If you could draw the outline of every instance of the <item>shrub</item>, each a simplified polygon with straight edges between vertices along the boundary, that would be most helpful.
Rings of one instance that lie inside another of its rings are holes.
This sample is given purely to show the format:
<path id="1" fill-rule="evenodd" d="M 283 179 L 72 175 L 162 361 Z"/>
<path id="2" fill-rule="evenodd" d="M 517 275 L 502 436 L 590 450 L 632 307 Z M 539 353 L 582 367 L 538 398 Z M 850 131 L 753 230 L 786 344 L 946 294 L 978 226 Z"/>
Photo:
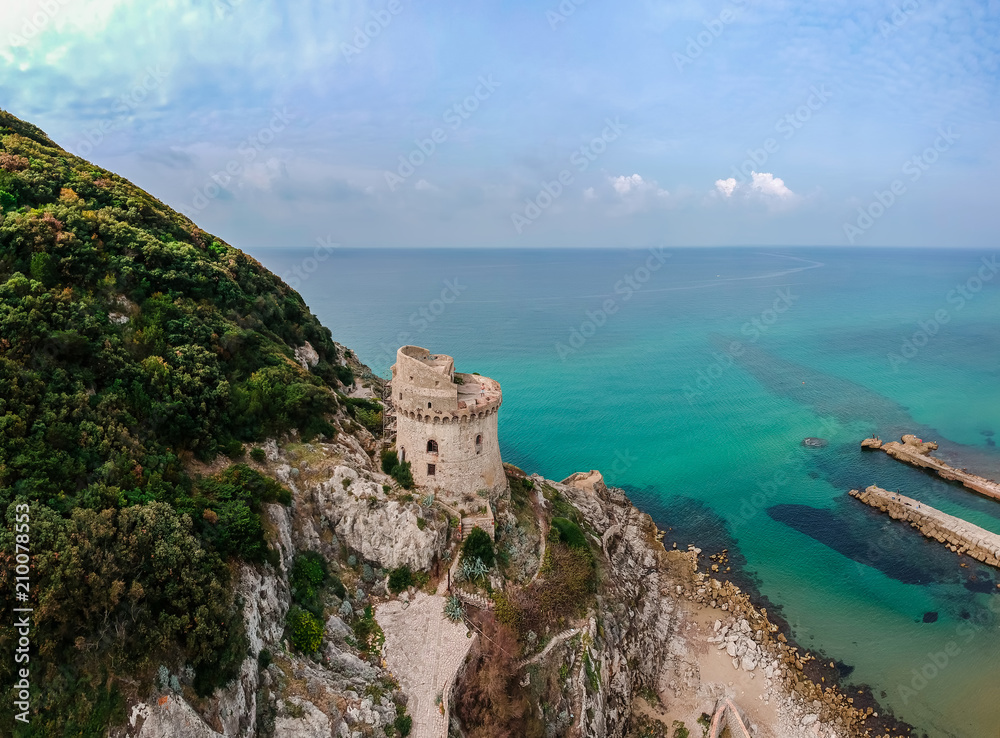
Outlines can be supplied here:
<path id="1" fill-rule="evenodd" d="M 399 462 L 398 459 L 397 454 L 394 448 L 387 448 L 382 450 L 380 455 L 382 472 L 392 476 L 392 471 Z"/>
<path id="2" fill-rule="evenodd" d="M 580 527 L 573 521 L 567 518 L 559 517 L 554 517 L 551 522 L 550 535 L 550 540 L 560 540 L 572 548 L 588 549 L 588 545 L 585 535 Z"/>
<path id="3" fill-rule="evenodd" d="M 319 619 L 309 611 L 293 606 L 289 611 L 286 621 L 288 626 L 291 642 L 298 651 L 307 654 L 318 652 L 322 642 L 324 631 L 323 625 Z"/>
<path id="4" fill-rule="evenodd" d="M 374 617 L 372 608 L 369 604 L 365 609 L 362 616 L 355 621 L 352 627 L 360 650 L 366 652 L 374 654 L 380 651 L 384 642 L 384 634 Z"/>
<path id="5" fill-rule="evenodd" d="M 390 571 L 388 582 L 388 588 L 392 593 L 397 594 L 410 587 L 413 583 L 413 575 L 409 566 L 404 565 Z"/>
<path id="6" fill-rule="evenodd" d="M 410 462 L 406 461 L 396 465 L 391 472 L 391 476 L 405 489 L 412 489 L 415 485 L 412 474 Z"/>
<path id="7" fill-rule="evenodd" d="M 399 715 L 395 718 L 394 725 L 398 735 L 402 738 L 406 738 L 410 733 L 412 729 L 412 717 L 408 715 L 404 714 L 403 715 Z"/>
<path id="8" fill-rule="evenodd" d="M 252 460 L 258 463 L 265 463 L 267 458 L 264 449 L 258 447 L 254 447 L 250 452 L 250 456 Z"/>
<path id="9" fill-rule="evenodd" d="M 322 615 L 322 604 L 320 594 L 327 577 L 327 565 L 325 560 L 319 553 L 312 551 L 305 551 L 294 557 L 290 578 L 293 599 L 304 608 L 318 616 Z"/>
<path id="10" fill-rule="evenodd" d="M 492 541 L 487 533 L 481 528 L 477 526 L 473 528 L 463 542 L 462 547 L 462 559 L 479 559 L 488 568 L 492 568 L 495 563 L 495 555 Z"/>

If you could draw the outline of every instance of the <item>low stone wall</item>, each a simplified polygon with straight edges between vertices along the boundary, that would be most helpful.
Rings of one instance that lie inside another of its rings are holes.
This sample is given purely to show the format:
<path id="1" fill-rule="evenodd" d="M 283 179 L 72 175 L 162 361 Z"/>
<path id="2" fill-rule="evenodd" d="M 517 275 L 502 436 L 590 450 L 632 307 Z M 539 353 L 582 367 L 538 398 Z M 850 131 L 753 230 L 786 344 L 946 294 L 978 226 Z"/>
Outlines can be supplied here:
<path id="1" fill-rule="evenodd" d="M 964 554 L 990 565 L 1000 567 L 1000 536 L 959 518 L 947 514 L 914 499 L 872 485 L 863 491 L 850 490 L 852 496 L 869 505 L 889 514 L 892 518 L 908 522 L 926 536 L 945 544 L 953 551 Z"/>

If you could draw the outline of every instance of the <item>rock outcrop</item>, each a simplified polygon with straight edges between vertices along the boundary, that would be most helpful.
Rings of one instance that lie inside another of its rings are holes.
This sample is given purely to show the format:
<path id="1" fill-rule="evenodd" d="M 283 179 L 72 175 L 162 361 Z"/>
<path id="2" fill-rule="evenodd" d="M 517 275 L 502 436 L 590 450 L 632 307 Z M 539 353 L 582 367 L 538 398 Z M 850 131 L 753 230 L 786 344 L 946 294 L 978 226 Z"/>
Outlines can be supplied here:
<path id="1" fill-rule="evenodd" d="M 586 654 L 599 667 L 600 687 L 595 692 L 579 687 L 580 734 L 597 738 L 620 738 L 626 735 L 636 701 L 649 691 L 678 698 L 697 691 L 711 704 L 727 695 L 719 687 L 705 684 L 694 652 L 704 646 L 690 641 L 681 630 L 683 608 L 710 608 L 719 614 L 708 642 L 727 654 L 735 671 L 762 678 L 776 705 L 773 729 L 781 735 L 852 736 L 869 735 L 897 735 L 892 717 L 882 716 L 873 701 L 865 706 L 829 684 L 815 683 L 806 673 L 815 657 L 791 645 L 763 610 L 754 606 L 746 593 L 730 582 L 723 582 L 698 571 L 698 549 L 666 551 L 661 542 L 663 536 L 649 516 L 637 510 L 620 490 L 607 487 L 598 471 L 574 475 L 559 483 L 532 476 L 536 484 L 551 486 L 582 513 L 607 558 L 607 577 L 598 599 L 599 611 L 585 629 Z"/>

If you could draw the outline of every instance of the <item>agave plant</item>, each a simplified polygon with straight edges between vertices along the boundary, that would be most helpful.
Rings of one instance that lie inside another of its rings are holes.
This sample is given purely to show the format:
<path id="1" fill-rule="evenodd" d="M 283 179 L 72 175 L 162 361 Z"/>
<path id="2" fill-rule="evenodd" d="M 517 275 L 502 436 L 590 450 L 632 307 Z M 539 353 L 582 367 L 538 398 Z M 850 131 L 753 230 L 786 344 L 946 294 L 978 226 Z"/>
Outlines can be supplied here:
<path id="1" fill-rule="evenodd" d="M 457 596 L 450 596 L 446 602 L 444 613 L 452 622 L 459 622 L 463 620 L 465 614 L 463 605 Z"/>

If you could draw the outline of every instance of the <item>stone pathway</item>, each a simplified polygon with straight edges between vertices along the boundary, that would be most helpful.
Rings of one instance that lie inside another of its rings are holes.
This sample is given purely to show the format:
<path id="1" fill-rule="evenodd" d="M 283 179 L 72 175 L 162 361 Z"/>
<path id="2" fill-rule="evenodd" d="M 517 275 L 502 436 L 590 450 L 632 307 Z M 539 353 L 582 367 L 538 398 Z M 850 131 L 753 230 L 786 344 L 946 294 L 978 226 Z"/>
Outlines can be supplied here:
<path id="1" fill-rule="evenodd" d="M 556 646 L 580 632 L 580 628 L 572 628 L 559 633 L 551 639 L 541 652 L 518 663 L 517 668 L 519 669 L 543 659 Z"/>
<path id="2" fill-rule="evenodd" d="M 454 623 L 447 619 L 443 612 L 446 600 L 443 596 L 418 593 L 412 601 L 393 600 L 378 606 L 374 615 L 385 634 L 384 654 L 387 668 L 398 680 L 409 701 L 408 710 L 413 719 L 412 738 L 446 738 L 451 685 L 473 642 L 464 623 Z M 444 715 L 436 703 L 438 695 L 442 695 L 445 708 Z"/>

